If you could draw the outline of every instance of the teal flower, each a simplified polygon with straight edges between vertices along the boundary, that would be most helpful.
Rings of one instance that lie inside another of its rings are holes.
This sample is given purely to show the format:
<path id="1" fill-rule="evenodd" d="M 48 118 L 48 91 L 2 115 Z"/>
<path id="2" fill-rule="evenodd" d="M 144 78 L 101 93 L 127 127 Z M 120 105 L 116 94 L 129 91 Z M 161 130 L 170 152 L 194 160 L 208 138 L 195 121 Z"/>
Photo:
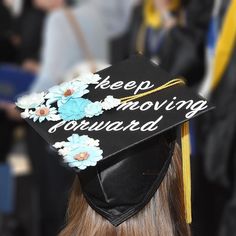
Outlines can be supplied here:
<path id="1" fill-rule="evenodd" d="M 66 82 L 54 87 L 50 88 L 48 94 L 44 97 L 47 99 L 48 99 L 46 104 L 50 105 L 51 104 L 55 102 L 57 102 L 57 106 L 59 107 L 64 104 L 68 102 L 71 98 L 81 98 L 81 97 L 89 92 L 88 88 L 87 90 L 88 85 L 80 82 L 78 81 L 69 81 L 71 82 Z"/>
<path id="2" fill-rule="evenodd" d="M 65 157 L 64 155 L 64 162 L 66 162 L 70 167 L 74 167 L 82 170 L 86 169 L 89 166 L 95 166 L 99 160 L 103 159 L 102 155 L 103 151 L 98 147 L 94 146 L 78 145 L 79 146 L 75 147 L 71 150 L 69 152 Z"/>
<path id="3" fill-rule="evenodd" d="M 82 98 L 72 98 L 63 104 L 59 107 L 58 111 L 62 119 L 66 121 L 77 120 L 79 120 L 85 117 L 85 109 L 88 105 L 92 103 L 90 100 Z"/>
<path id="4" fill-rule="evenodd" d="M 58 142 L 53 145 L 53 147 L 57 148 L 60 155 L 62 155 L 65 163 L 67 163 L 70 167 L 74 167 L 79 169 L 82 170 L 86 169 L 89 166 L 95 166 L 99 160 L 100 160 L 104 157 L 102 156 L 103 152 L 99 146 L 99 140 L 96 140 L 87 136 L 88 135 L 79 136 L 78 134 L 74 134 L 66 139 L 68 140 L 64 142 Z"/>
<path id="5" fill-rule="evenodd" d="M 94 117 L 92 116 L 97 116 L 103 113 L 102 106 L 103 105 L 99 102 L 93 102 L 95 103 L 91 103 L 86 106 L 85 111 L 85 116 L 89 118 Z"/>
<path id="6" fill-rule="evenodd" d="M 69 147 L 74 146 L 80 145 L 91 146 L 99 146 L 99 140 L 95 140 L 95 139 L 89 137 L 88 135 L 84 135 L 80 136 L 78 134 L 74 134 L 69 137 L 66 139 L 70 142 L 63 142 L 63 145 L 66 146 L 71 146 Z"/>

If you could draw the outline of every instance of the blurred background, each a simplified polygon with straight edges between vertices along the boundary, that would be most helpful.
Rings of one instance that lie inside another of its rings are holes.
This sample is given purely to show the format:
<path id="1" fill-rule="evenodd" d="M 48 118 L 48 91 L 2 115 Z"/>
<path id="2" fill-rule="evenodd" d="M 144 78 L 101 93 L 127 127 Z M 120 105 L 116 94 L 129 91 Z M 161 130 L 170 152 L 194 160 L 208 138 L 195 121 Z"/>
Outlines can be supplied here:
<path id="1" fill-rule="evenodd" d="M 137 53 L 142 53 L 165 69 L 175 77 L 181 75 L 185 77 L 189 86 L 211 101 L 218 108 L 191 123 L 192 165 L 193 235 L 202 236 L 236 236 L 236 144 L 236 135 L 236 0 L 76 0 L 1 0 L 0 5 L 0 236 L 56 236 L 65 223 L 66 206 L 71 185 L 74 177 L 74 173 L 62 167 L 59 162 L 59 158 L 50 148 L 41 137 L 24 122 L 14 108 L 15 98 L 24 93 L 40 92 L 69 78 L 71 74 L 89 71 L 94 72 L 125 59 Z"/>

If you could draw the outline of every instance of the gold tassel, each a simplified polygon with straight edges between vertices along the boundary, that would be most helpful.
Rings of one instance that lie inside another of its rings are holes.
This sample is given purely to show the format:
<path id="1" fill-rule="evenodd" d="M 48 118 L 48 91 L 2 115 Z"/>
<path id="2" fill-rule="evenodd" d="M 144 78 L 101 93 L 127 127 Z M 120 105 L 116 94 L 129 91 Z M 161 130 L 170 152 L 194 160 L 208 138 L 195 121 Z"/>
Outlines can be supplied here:
<path id="1" fill-rule="evenodd" d="M 182 126 L 181 129 L 181 133 L 182 153 L 182 157 L 183 177 L 184 197 L 185 211 L 186 221 L 189 225 L 192 221 L 192 217 L 191 200 L 191 174 L 190 155 L 190 143 L 189 126 L 189 122 L 185 122 Z"/>

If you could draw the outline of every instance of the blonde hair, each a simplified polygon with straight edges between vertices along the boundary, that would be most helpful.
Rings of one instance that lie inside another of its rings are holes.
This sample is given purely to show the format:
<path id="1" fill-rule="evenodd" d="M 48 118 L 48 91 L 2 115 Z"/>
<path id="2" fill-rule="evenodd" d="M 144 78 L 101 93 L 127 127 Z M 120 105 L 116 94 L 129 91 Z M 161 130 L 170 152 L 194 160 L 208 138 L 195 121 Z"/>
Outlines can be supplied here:
<path id="1" fill-rule="evenodd" d="M 93 210 L 88 204 L 82 194 L 78 178 L 75 179 L 70 197 L 67 217 L 68 224 L 60 234 L 59 236 L 145 236 L 190 236 L 190 230 L 185 220 L 185 212 L 183 196 L 183 191 L 181 161 L 180 148 L 176 144 L 172 160 L 166 175 L 159 188 L 153 197 L 143 210 L 117 227 L 115 227 L 108 221 Z"/>

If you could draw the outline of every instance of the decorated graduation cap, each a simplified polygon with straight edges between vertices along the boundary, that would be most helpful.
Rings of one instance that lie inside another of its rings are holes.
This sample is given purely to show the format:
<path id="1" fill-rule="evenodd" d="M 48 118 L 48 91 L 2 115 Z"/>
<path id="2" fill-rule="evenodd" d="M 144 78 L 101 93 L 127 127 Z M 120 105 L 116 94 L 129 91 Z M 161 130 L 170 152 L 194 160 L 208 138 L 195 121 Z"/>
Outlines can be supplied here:
<path id="1" fill-rule="evenodd" d="M 185 196 L 186 216 L 187 222 L 191 223 L 190 180 L 190 163 L 189 159 L 190 151 L 188 139 L 188 120 L 205 112 L 212 108 L 206 100 L 196 94 L 186 87 L 183 79 L 174 79 L 166 72 L 143 56 L 139 55 L 94 74 L 85 74 L 77 76 L 70 81 L 53 87 L 46 92 L 28 95 L 18 99 L 17 105 L 22 115 L 36 131 L 58 151 L 63 162 L 78 173 L 84 196 L 91 207 L 115 226 L 117 226 L 139 212 L 148 203 L 159 187 L 168 169 L 172 157 L 177 135 L 178 125 L 182 126 L 182 150 Z"/>

